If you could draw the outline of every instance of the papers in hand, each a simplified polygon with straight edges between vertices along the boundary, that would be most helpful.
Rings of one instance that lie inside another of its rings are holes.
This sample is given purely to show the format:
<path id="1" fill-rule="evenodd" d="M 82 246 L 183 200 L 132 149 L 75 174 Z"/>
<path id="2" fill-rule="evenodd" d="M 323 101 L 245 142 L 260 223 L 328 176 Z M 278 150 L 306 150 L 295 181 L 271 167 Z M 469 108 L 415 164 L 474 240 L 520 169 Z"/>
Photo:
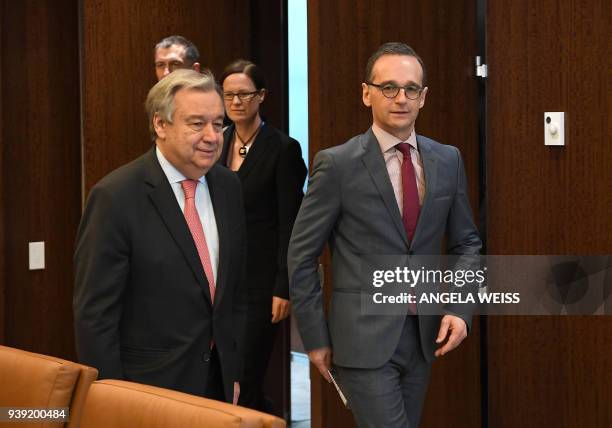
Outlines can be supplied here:
<path id="1" fill-rule="evenodd" d="M 328 370 L 328 374 L 329 374 L 333 384 L 334 385 L 339 396 L 341 400 L 347 409 L 350 409 L 346 398 L 335 378 L 336 373 L 334 369 L 333 368 L 330 370 Z"/>

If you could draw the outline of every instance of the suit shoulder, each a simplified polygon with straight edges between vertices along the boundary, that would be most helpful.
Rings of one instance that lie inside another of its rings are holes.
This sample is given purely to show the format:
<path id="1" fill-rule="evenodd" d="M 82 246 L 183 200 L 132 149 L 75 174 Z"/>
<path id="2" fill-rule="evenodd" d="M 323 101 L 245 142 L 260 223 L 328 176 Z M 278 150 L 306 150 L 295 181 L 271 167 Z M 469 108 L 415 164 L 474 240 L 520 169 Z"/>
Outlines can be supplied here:
<path id="1" fill-rule="evenodd" d="M 125 224 L 125 220 L 133 210 L 125 209 L 138 204 L 145 192 L 144 180 L 146 165 L 146 154 L 114 170 L 108 174 L 92 187 L 88 194 L 83 219 L 96 218 L 100 219 L 104 217 L 115 222 Z M 96 216 L 92 213 L 98 213 Z"/>
<path id="2" fill-rule="evenodd" d="M 430 138 L 421 135 L 417 135 L 417 137 L 419 144 L 425 144 L 434 152 L 440 155 L 445 156 L 455 156 L 459 153 L 459 149 L 452 145 L 443 144 L 436 141 Z"/>
<path id="3" fill-rule="evenodd" d="M 364 142 L 363 138 L 367 138 L 366 134 L 360 134 L 339 145 L 327 148 L 320 151 L 315 155 L 315 163 L 327 160 L 337 167 L 341 170 L 352 170 L 360 160 L 364 152 Z"/>
<path id="4" fill-rule="evenodd" d="M 330 147 L 319 151 L 316 155 L 327 156 L 331 157 L 335 160 L 344 158 L 349 157 L 357 152 L 362 151 L 362 145 L 361 140 L 365 134 L 360 134 L 339 145 Z"/>
<path id="5" fill-rule="evenodd" d="M 141 156 L 128 163 L 123 165 L 112 171 L 102 178 L 92 189 L 106 189 L 115 193 L 120 192 L 124 189 L 130 189 L 134 183 L 142 182 L 144 175 L 146 157 L 150 154 L 146 154 Z"/>
<path id="6" fill-rule="evenodd" d="M 274 140 L 275 139 L 281 150 L 282 151 L 290 150 L 298 148 L 301 150 L 301 147 L 299 142 L 282 131 L 274 127 L 267 125 L 271 136 Z"/>

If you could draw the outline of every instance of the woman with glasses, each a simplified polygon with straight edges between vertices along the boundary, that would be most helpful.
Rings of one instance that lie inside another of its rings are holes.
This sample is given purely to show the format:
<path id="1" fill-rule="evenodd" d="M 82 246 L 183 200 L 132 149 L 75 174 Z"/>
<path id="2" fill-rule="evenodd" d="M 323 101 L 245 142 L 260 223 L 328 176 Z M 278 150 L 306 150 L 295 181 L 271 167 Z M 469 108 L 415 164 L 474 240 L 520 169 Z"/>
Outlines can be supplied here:
<path id="1" fill-rule="evenodd" d="M 267 94 L 263 74 L 260 68 L 252 62 L 240 59 L 228 64 L 221 77 L 226 114 L 233 123 L 224 131 L 224 146 L 219 162 L 237 173 L 242 183 L 243 195 L 246 214 L 248 251 L 247 256 L 248 317 L 245 335 L 245 367 L 241 382 L 239 404 L 261 411 L 272 412 L 271 402 L 263 397 L 263 382 L 279 322 L 287 317 L 290 311 L 288 287 L 287 250 L 293 224 L 301 203 L 306 169 L 298 142 L 262 120 L 259 110 Z"/>

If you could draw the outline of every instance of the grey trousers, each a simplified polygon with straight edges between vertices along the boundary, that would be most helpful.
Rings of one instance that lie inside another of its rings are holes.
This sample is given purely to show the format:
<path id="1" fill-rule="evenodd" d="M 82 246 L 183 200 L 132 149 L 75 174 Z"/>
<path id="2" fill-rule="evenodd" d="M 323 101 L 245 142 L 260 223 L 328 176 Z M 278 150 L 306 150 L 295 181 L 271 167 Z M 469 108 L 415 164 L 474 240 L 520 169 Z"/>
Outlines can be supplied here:
<path id="1" fill-rule="evenodd" d="M 335 366 L 340 386 L 347 397 L 348 403 L 358 426 L 362 428 L 418 428 L 423 402 L 426 394 L 431 365 L 423 357 L 420 344 L 417 320 L 416 316 L 407 316 L 397 348 L 389 361 L 381 367 L 374 369 L 363 369 Z"/>

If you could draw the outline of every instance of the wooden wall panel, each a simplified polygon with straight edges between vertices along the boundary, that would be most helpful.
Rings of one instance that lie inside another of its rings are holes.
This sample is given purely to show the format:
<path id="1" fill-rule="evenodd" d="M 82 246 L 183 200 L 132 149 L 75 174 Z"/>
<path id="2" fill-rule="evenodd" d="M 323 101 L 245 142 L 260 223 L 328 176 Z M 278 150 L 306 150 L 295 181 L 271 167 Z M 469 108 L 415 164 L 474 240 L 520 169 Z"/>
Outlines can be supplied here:
<path id="1" fill-rule="evenodd" d="M 288 132 L 288 99 L 287 31 L 286 4 L 288 0 L 251 0 L 251 18 L 250 59 L 261 67 L 265 74 L 268 92 L 265 101 L 260 110 L 264 119 L 277 128 Z"/>
<path id="2" fill-rule="evenodd" d="M 250 18 L 250 2 L 238 0 L 216 2 L 185 0 L 170 2 L 162 0 L 130 1 L 118 0 L 83 0 L 81 21 L 82 43 L 83 132 L 84 194 L 102 177 L 117 167 L 139 156 L 152 147 L 143 104 L 149 90 L 156 82 L 153 64 L 153 51 L 155 44 L 165 36 L 179 34 L 186 37 L 198 46 L 201 56 L 201 63 L 219 75 L 226 64 L 237 57 L 249 56 Z"/>
<path id="3" fill-rule="evenodd" d="M 250 59 L 261 67 L 265 74 L 267 90 L 266 99 L 260 110 L 263 119 L 272 125 L 288 133 L 288 129 L 287 44 L 287 20 L 286 16 L 287 0 L 250 0 Z M 274 413 L 289 420 L 291 404 L 291 323 L 289 319 L 280 323 L 264 384 L 264 394 L 271 399 L 274 404 Z"/>
<path id="4" fill-rule="evenodd" d="M 272 125 L 288 133 L 287 43 L 286 0 L 250 0 L 250 54 L 248 58 L 260 66 L 265 74 L 267 90 L 265 102 L 260 108 L 260 112 L 264 120 Z M 274 402 L 274 413 L 280 416 L 289 418 L 289 413 L 291 397 L 290 357 L 291 339 L 291 323 L 289 319 L 280 323 L 268 370 L 264 383 L 264 394 Z"/>
<path id="5" fill-rule="evenodd" d="M 74 345 L 72 323 L 72 256 L 76 229 L 80 215 L 80 170 L 77 0 L 44 1 L 2 2 L 2 159 L 2 203 L 4 235 L 3 240 L 5 299 L 5 341 L 7 345 L 66 358 L 74 358 Z M 46 270 L 28 271 L 28 241 L 46 241 Z"/>
<path id="6" fill-rule="evenodd" d="M 408 43 L 422 56 L 427 68 L 429 92 L 425 108 L 421 111 L 417 124 L 417 132 L 442 142 L 460 147 L 465 160 L 473 207 L 477 207 L 478 193 L 478 161 L 477 90 L 473 67 L 476 50 L 476 6 L 474 1 L 362 1 L 338 0 L 333 2 L 311 1 L 308 7 L 309 51 L 309 143 L 311 159 L 321 149 L 340 144 L 357 134 L 365 131 L 371 124 L 371 113 L 361 102 L 361 83 L 364 79 L 365 67 L 368 58 L 381 43 L 398 40 Z M 479 329 L 477 320 L 473 333 L 462 347 L 435 363 L 422 425 L 429 427 L 479 427 L 480 422 Z M 322 381 L 315 369 L 311 374 L 313 427 L 338 426 L 353 426 L 351 414 L 342 408 L 333 388 Z M 326 267 L 326 281 L 330 283 L 328 256 L 322 258 Z"/>
<path id="7" fill-rule="evenodd" d="M 490 254 L 610 254 L 612 247 L 611 213 L 612 151 L 610 147 L 612 87 L 610 81 L 611 60 L 608 49 L 612 43 L 609 28 L 612 4 L 605 0 L 545 0 L 534 2 L 505 0 L 488 3 L 487 55 L 490 74 L 488 88 L 488 244 Z M 606 338 L 612 326 L 610 317 L 491 317 L 488 324 L 490 427 L 523 426 L 601 427 L 612 425 L 612 409 L 607 404 L 612 393 L 612 344 Z M 544 111 L 566 111 L 566 147 L 545 147 L 543 140 L 543 115 Z"/>

